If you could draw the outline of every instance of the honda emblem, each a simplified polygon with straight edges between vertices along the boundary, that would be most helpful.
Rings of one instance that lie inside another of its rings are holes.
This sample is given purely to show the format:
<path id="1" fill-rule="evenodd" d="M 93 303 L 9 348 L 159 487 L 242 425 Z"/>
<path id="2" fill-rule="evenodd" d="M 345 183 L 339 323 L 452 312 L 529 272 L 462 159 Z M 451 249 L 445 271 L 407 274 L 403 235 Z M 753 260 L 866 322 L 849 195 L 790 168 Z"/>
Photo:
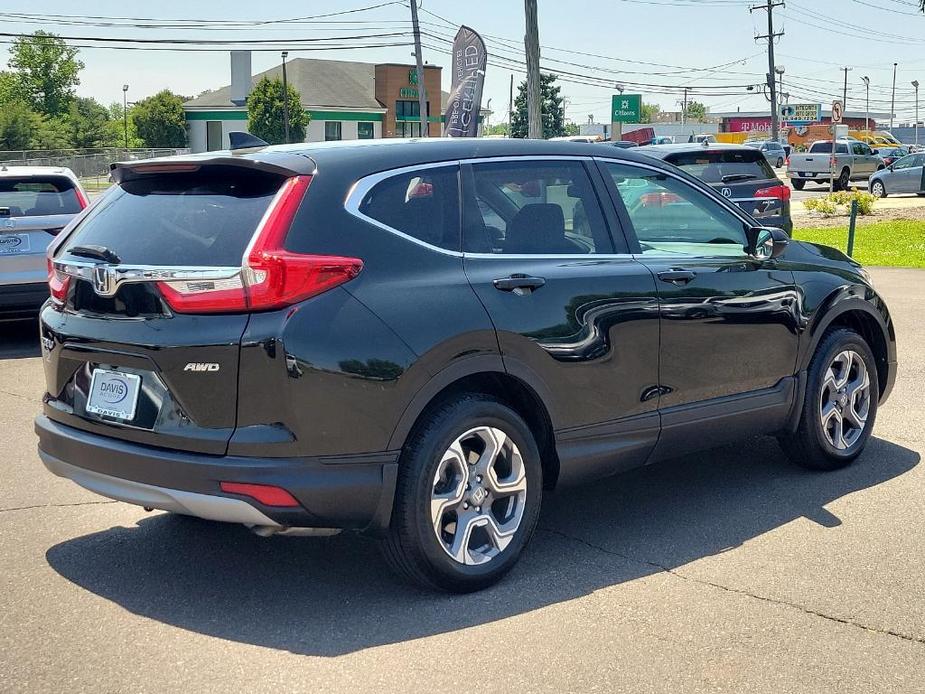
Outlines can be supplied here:
<path id="1" fill-rule="evenodd" d="M 101 296 L 112 296 L 115 292 L 115 271 L 111 268 L 103 266 L 98 266 L 93 268 L 92 280 L 94 289 L 97 294 Z"/>

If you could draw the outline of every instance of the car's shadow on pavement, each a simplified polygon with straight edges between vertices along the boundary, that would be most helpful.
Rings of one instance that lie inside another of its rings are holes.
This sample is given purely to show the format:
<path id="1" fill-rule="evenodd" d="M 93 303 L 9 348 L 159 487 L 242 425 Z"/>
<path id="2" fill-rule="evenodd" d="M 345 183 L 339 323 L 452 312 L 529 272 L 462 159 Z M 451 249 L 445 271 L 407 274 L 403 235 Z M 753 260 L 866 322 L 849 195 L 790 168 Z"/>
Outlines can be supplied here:
<path id="1" fill-rule="evenodd" d="M 874 438 L 862 459 L 849 468 L 832 473 L 808 473 L 789 464 L 772 439 L 764 438 L 643 469 L 584 488 L 556 493 L 547 498 L 537 533 L 520 563 L 506 580 L 484 592 L 463 596 L 435 594 L 410 587 L 391 576 L 371 540 L 351 535 L 328 538 L 259 538 L 242 528 L 158 513 L 132 527 L 115 527 L 58 544 L 47 551 L 47 561 L 60 575 L 138 615 L 203 634 L 303 654 L 330 656 L 475 626 L 527 612 L 722 552 L 803 516 L 830 527 L 841 522 L 822 507 L 836 499 L 885 482 L 910 470 L 920 461 L 917 452 Z"/>
<path id="2" fill-rule="evenodd" d="M 10 321 L 0 321 L 0 359 L 24 358 L 40 356 L 39 331 L 37 320 L 33 319 Z"/>

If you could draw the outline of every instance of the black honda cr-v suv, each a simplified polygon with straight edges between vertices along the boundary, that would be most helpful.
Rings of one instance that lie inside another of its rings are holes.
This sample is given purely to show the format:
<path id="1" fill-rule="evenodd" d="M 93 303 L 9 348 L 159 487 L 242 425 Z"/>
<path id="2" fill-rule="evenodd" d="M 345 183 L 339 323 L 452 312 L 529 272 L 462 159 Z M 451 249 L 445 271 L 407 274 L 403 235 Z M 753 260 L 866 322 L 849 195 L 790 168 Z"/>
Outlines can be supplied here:
<path id="1" fill-rule="evenodd" d="M 511 569 L 535 528 L 544 489 L 614 473 L 754 434 L 776 435 L 796 463 L 822 470 L 846 465 L 860 454 L 896 376 L 895 338 L 888 310 L 859 265 L 834 249 L 789 240 L 780 230 L 765 228 L 703 183 L 670 165 L 632 152 L 563 142 L 446 139 L 261 147 L 115 165 L 115 186 L 74 221 L 49 252 L 51 298 L 40 315 L 47 392 L 36 424 L 41 458 L 51 471 L 106 496 L 147 507 L 250 525 L 259 533 L 327 534 L 346 528 L 380 535 L 390 564 L 419 583 L 460 592 L 485 587 Z"/>

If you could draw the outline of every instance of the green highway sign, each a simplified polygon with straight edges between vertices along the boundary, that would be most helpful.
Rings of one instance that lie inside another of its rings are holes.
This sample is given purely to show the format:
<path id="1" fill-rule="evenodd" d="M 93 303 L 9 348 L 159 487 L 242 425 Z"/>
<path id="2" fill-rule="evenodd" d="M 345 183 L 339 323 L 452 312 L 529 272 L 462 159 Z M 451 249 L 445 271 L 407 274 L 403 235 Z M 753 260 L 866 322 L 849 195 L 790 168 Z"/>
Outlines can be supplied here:
<path id="1" fill-rule="evenodd" d="M 612 100 L 612 113 L 611 122 L 616 123 L 639 123 L 641 117 L 642 99 L 642 95 L 638 94 L 623 94 L 621 95 L 613 95 Z"/>

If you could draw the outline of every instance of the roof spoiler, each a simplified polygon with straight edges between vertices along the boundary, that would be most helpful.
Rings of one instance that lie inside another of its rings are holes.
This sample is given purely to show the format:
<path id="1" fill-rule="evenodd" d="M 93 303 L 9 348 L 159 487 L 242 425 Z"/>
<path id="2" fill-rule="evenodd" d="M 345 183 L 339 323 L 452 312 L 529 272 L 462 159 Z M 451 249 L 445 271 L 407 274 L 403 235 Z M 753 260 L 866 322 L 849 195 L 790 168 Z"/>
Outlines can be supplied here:
<path id="1" fill-rule="evenodd" d="M 255 150 L 245 153 L 207 155 L 190 155 L 114 163 L 110 165 L 113 182 L 121 183 L 141 178 L 145 176 L 195 172 L 203 168 L 219 166 L 243 169 L 288 177 L 314 174 L 317 167 L 313 159 L 307 155 L 288 152 L 279 152 Z"/>

